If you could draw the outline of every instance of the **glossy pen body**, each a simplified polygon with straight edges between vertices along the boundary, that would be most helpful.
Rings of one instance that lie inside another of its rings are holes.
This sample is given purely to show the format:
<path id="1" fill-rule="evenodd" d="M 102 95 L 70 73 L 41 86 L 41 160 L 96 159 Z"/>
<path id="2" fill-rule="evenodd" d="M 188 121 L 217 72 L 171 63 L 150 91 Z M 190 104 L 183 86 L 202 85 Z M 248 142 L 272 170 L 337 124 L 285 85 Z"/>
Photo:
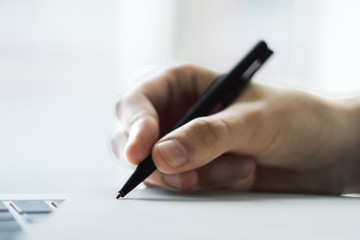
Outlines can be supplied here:
<path id="1" fill-rule="evenodd" d="M 200 97 L 178 121 L 173 127 L 170 132 L 175 129 L 198 117 L 206 116 L 217 104 L 221 104 L 223 109 L 234 100 L 245 88 L 253 75 L 263 64 L 273 52 L 273 51 L 269 49 L 264 41 L 260 41 L 255 46 L 230 72 L 222 75 L 211 84 Z M 123 187 L 118 193 L 116 197 L 117 199 L 126 195 L 155 171 L 156 167 L 153 162 L 151 155 L 150 155 L 138 165 L 135 171 L 128 180 Z"/>

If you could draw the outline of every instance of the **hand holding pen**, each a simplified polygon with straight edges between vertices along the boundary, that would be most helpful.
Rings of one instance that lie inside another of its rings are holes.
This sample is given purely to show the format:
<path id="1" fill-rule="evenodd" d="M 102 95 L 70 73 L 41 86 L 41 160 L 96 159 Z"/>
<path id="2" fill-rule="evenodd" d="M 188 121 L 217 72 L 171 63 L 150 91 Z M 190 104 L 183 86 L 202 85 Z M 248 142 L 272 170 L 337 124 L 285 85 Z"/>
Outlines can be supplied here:
<path id="1" fill-rule="evenodd" d="M 341 101 L 329 100 L 296 90 L 273 87 L 258 83 L 250 83 L 244 91 L 226 108 L 216 106 L 209 116 L 201 117 L 191 121 L 173 131 L 169 132 L 174 125 L 203 93 L 207 87 L 221 75 L 217 72 L 197 66 L 188 65 L 155 71 L 141 78 L 142 82 L 128 91 L 117 104 L 117 114 L 123 128 L 118 130 L 112 140 L 113 151 L 119 158 L 127 160 L 130 164 L 136 166 L 151 154 L 157 170 L 144 181 L 148 185 L 184 191 L 190 191 L 197 188 L 213 189 L 217 188 L 270 191 L 337 194 L 357 178 L 354 157 L 360 156 L 348 143 L 358 141 L 348 132 L 357 127 L 349 118 L 344 118 L 344 106 Z M 348 156 L 346 161 L 340 155 Z"/>

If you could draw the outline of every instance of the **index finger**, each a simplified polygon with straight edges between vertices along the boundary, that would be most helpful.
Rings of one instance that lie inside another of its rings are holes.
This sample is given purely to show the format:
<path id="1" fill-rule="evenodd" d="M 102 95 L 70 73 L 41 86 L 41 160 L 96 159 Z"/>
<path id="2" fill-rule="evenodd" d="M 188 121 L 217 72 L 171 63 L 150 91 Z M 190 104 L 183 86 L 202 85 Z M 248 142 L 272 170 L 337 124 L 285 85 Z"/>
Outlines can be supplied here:
<path id="1" fill-rule="evenodd" d="M 198 96 L 217 78 L 219 74 L 211 70 L 192 65 L 183 65 L 164 70 L 150 76 L 141 84 L 129 91 L 120 99 L 116 105 L 116 113 L 118 118 L 129 134 L 129 139 L 125 151 L 125 155 L 130 162 L 136 165 L 141 162 L 144 158 L 150 154 L 152 147 L 158 139 L 160 135 L 159 116 L 159 112 L 164 112 L 165 117 L 171 118 L 166 115 L 169 104 L 175 104 L 177 117 L 181 116 Z M 192 94 L 194 98 L 191 102 L 183 97 Z M 188 104 L 183 104 L 184 101 Z"/>

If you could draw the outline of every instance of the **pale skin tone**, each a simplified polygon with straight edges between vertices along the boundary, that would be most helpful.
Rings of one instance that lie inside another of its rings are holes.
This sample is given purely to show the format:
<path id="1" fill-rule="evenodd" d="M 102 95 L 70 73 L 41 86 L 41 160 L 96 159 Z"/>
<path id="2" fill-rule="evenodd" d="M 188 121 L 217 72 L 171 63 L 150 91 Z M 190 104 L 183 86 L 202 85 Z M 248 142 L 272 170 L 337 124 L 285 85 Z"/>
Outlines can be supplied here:
<path id="1" fill-rule="evenodd" d="M 335 100 L 319 97 L 302 91 L 275 87 L 253 82 L 247 88 L 231 105 L 224 109 L 216 108 L 211 115 L 196 119 L 169 133 L 170 128 L 201 94 L 221 74 L 215 71 L 194 65 L 182 65 L 152 72 L 138 78 L 135 85 L 124 94 L 116 105 L 116 112 L 122 127 L 117 130 L 112 139 L 112 147 L 116 156 L 134 166 L 138 165 L 147 155 L 151 154 L 157 169 L 145 182 L 148 186 L 155 186 L 182 191 L 193 191 L 199 189 L 227 189 L 243 191 L 256 191 L 289 192 L 323 194 L 339 194 L 349 191 L 358 191 L 360 184 L 360 100 L 356 98 Z"/>

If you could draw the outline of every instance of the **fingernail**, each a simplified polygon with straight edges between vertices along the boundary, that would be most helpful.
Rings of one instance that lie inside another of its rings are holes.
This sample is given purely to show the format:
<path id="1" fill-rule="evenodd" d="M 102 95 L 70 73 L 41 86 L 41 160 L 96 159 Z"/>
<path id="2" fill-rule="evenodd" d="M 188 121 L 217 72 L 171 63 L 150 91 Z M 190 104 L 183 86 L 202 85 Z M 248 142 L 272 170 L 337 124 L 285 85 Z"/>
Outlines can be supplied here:
<path id="1" fill-rule="evenodd" d="M 186 163 L 187 161 L 187 156 L 185 148 L 177 141 L 175 140 L 167 140 L 169 141 L 162 142 L 156 145 L 161 155 L 166 162 L 172 167 L 177 167 L 182 165 Z"/>
<path id="2" fill-rule="evenodd" d="M 178 189 L 181 189 L 182 185 L 181 179 L 178 175 L 166 174 L 163 176 L 163 180 L 170 186 Z"/>

